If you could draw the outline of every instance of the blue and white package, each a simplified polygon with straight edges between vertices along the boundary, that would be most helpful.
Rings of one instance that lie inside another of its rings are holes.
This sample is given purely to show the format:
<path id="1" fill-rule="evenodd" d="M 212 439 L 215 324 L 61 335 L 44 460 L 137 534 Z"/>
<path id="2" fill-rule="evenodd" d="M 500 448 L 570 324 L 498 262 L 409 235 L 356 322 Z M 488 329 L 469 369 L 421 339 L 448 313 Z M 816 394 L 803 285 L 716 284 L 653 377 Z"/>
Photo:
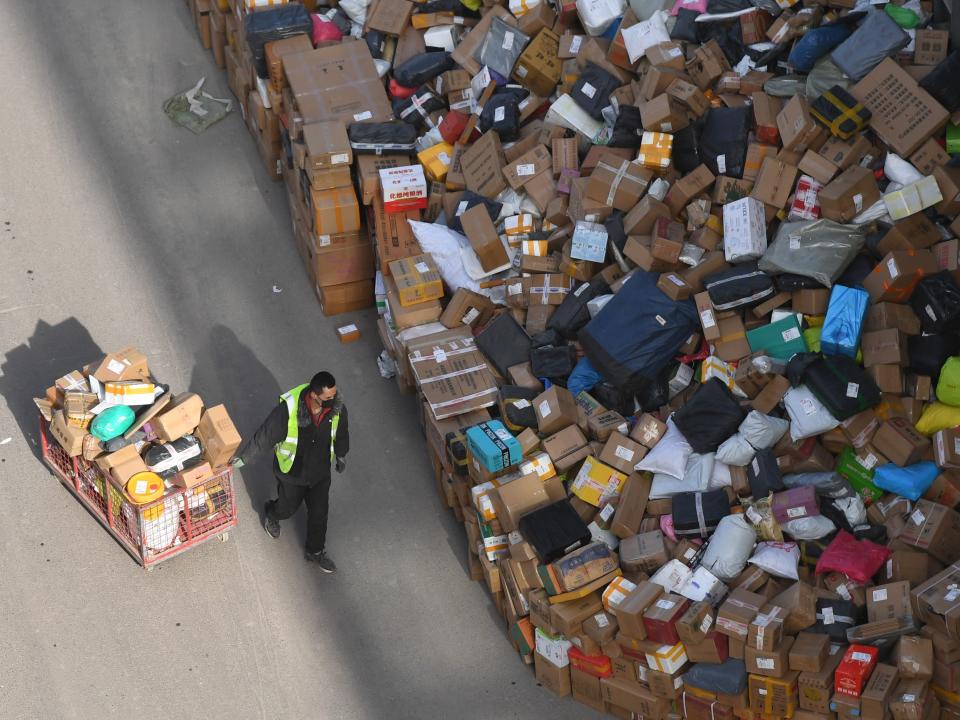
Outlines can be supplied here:
<path id="1" fill-rule="evenodd" d="M 820 338 L 821 352 L 827 355 L 842 355 L 852 358 L 856 358 L 864 323 L 870 300 L 867 291 L 861 288 L 852 288 L 835 284 L 832 290 Z"/>
<path id="2" fill-rule="evenodd" d="M 520 461 L 522 454 L 520 444 L 499 420 L 491 420 L 466 429 L 465 433 L 468 447 L 475 460 L 482 464 L 487 471 L 496 472 L 514 465 Z"/>

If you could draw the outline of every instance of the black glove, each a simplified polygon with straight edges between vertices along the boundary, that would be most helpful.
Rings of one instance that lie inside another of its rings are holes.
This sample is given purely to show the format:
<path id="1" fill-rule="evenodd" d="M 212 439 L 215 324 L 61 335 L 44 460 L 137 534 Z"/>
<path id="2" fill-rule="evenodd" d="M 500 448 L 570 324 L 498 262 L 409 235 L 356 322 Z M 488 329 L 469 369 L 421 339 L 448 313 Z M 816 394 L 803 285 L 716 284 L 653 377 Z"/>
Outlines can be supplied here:
<path id="1" fill-rule="evenodd" d="M 345 459 L 338 457 L 336 460 L 335 468 L 338 473 L 342 473 L 345 469 L 346 465 Z"/>

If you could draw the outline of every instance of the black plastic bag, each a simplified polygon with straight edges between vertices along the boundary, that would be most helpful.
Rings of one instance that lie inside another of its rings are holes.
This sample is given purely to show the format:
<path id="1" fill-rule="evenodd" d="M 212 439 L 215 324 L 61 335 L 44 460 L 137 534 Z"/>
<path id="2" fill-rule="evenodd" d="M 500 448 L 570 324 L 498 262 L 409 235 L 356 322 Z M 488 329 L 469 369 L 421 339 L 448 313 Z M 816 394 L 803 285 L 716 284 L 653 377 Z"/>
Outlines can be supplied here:
<path id="1" fill-rule="evenodd" d="M 526 541 L 530 543 L 542 563 L 547 564 L 591 542 L 591 534 L 589 529 L 566 498 L 521 517 L 518 524 L 520 533 Z"/>
<path id="2" fill-rule="evenodd" d="M 950 271 L 944 270 L 921 280 L 910 297 L 910 305 L 921 321 L 923 332 L 934 334 L 954 334 L 960 332 L 960 290 Z"/>
<path id="3" fill-rule="evenodd" d="M 570 95 L 575 102 L 594 119 L 603 120 L 602 110 L 610 104 L 610 96 L 621 84 L 619 80 L 609 72 L 589 61 L 571 90 Z"/>
<path id="4" fill-rule="evenodd" d="M 428 0 L 428 1 L 414 7 L 414 14 L 445 12 L 453 12 L 457 16 L 471 18 L 477 18 L 481 17 L 480 12 L 467 7 L 459 0 Z"/>
<path id="5" fill-rule="evenodd" d="M 751 463 L 745 467 L 752 496 L 756 501 L 765 498 L 772 492 L 779 492 L 786 489 L 782 477 L 774 448 L 758 451 Z"/>
<path id="6" fill-rule="evenodd" d="M 590 393 L 597 401 L 607 409 L 615 411 L 625 417 L 628 417 L 636 412 L 636 404 L 633 394 L 620 390 L 608 382 L 602 381 L 593 387 Z"/>
<path id="7" fill-rule="evenodd" d="M 246 15 L 244 22 L 244 30 L 247 42 L 252 53 L 256 72 L 259 77 L 266 78 L 268 74 L 265 56 L 265 45 L 269 42 L 280 40 L 300 34 L 310 34 L 312 30 L 312 22 L 309 14 L 302 4 L 291 3 L 275 8 L 263 10 Z"/>
<path id="8" fill-rule="evenodd" d="M 852 601 L 840 599 L 835 600 L 822 598 L 817 600 L 816 609 L 817 622 L 808 631 L 828 635 L 832 641 L 846 643 L 846 630 L 860 624 L 864 614 Z"/>
<path id="9" fill-rule="evenodd" d="M 373 59 L 382 59 L 386 40 L 386 35 L 379 31 L 371 30 L 366 33 L 364 38 Z"/>
<path id="10" fill-rule="evenodd" d="M 881 400 L 881 393 L 871 376 L 851 358 L 839 355 L 823 356 L 818 353 L 796 353 L 788 364 L 786 374 L 795 388 L 799 383 L 806 386 L 837 420 L 844 420 L 879 404 Z"/>
<path id="11" fill-rule="evenodd" d="M 626 243 L 627 237 L 624 229 L 623 220 L 626 214 L 623 211 L 615 209 L 608 218 L 604 222 L 604 227 L 608 234 L 608 242 L 622 253 Z"/>
<path id="12" fill-rule="evenodd" d="M 417 128 L 423 128 L 430 114 L 446 107 L 445 102 L 438 96 L 426 87 L 421 87 L 409 97 L 404 99 L 396 98 L 392 100 L 392 107 L 394 116 L 407 123 Z"/>
<path id="13" fill-rule="evenodd" d="M 400 121 L 365 123 L 350 123 L 347 129 L 348 136 L 352 149 L 356 152 L 381 154 L 385 152 L 414 152 L 417 138 L 417 132 L 415 127 L 408 123 Z"/>
<path id="14" fill-rule="evenodd" d="M 501 417 L 509 431 L 517 433 L 527 428 L 537 428 L 538 422 L 535 409 L 532 403 L 539 392 L 525 387 L 507 385 L 500 388 L 500 397 L 502 410 Z"/>
<path id="15" fill-rule="evenodd" d="M 699 134 L 702 130 L 703 124 L 698 118 L 698 121 L 674 133 L 673 138 L 672 156 L 674 165 L 678 172 L 685 174 L 694 171 L 701 163 Z"/>
<path id="16" fill-rule="evenodd" d="M 393 77 L 401 86 L 409 88 L 417 87 L 451 69 L 457 67 L 450 57 L 450 53 L 443 51 L 432 51 L 418 54 L 408 59 L 393 69 Z"/>
<path id="17" fill-rule="evenodd" d="M 646 383 L 635 394 L 636 400 L 643 412 L 653 412 L 667 404 L 669 400 L 669 377 L 678 364 L 674 362 L 664 367 L 659 376 L 653 380 Z"/>
<path id="18" fill-rule="evenodd" d="M 848 287 L 858 287 L 862 285 L 863 281 L 872 271 L 875 265 L 874 261 L 866 255 L 862 254 L 858 254 L 844 271 L 835 283 L 841 285 Z"/>
<path id="19" fill-rule="evenodd" d="M 490 130 L 495 130 L 502 142 L 511 142 L 519 138 L 520 120 L 519 102 L 513 93 L 496 94 L 485 104 L 481 113 L 478 125 L 480 131 L 484 133 Z"/>
<path id="20" fill-rule="evenodd" d="M 540 378 L 561 379 L 567 377 L 572 371 L 577 361 L 575 348 L 570 345 L 546 345 L 546 346 L 531 348 L 530 353 L 531 370 L 534 376 Z"/>
<path id="21" fill-rule="evenodd" d="M 698 42 L 696 17 L 701 13 L 690 9 L 680 8 L 676 17 L 676 21 L 674 26 L 670 33 L 670 38 L 674 40 L 694 43 Z"/>
<path id="22" fill-rule="evenodd" d="M 702 454 L 716 451 L 719 445 L 736 433 L 739 426 L 747 414 L 734 397 L 727 385 L 717 378 L 712 378 L 699 386 L 687 404 L 673 415 L 674 424 L 683 435 L 696 453 Z"/>
<path id="23" fill-rule="evenodd" d="M 960 84 L 957 80 L 960 75 L 960 49 L 955 49 L 948 57 L 936 66 L 920 80 L 919 85 L 931 95 L 952 114 L 960 108 Z"/>
<path id="24" fill-rule="evenodd" d="M 507 377 L 507 370 L 514 365 L 525 363 L 529 360 L 530 338 L 524 330 L 509 313 L 502 313 L 489 323 L 476 337 L 476 343 L 480 350 L 493 364 L 503 377 Z"/>
<path id="25" fill-rule="evenodd" d="M 692 537 L 707 538 L 715 530 L 721 519 L 729 514 L 730 508 L 729 500 L 725 490 L 720 489 L 715 491 L 681 493 L 673 496 L 672 509 L 672 515 L 674 531 L 678 537 Z"/>
<path id="26" fill-rule="evenodd" d="M 643 133 L 640 108 L 630 105 L 625 105 L 620 107 L 619 113 L 613 127 L 611 136 L 608 146 L 622 148 L 639 149 Z"/>
<path id="27" fill-rule="evenodd" d="M 908 337 L 908 348 L 909 362 L 908 371 L 917 374 L 931 377 L 934 384 L 938 381 L 941 370 L 948 357 L 960 354 L 960 335 L 952 334 L 935 334 L 933 335 L 917 335 Z"/>
<path id="28" fill-rule="evenodd" d="M 725 270 L 704 277 L 704 286 L 716 310 L 725 311 L 745 307 L 751 307 L 764 301 L 775 293 L 774 283 L 770 276 L 758 269 L 756 260 L 737 265 Z"/>
<path id="29" fill-rule="evenodd" d="M 724 175 L 742 179 L 749 140 L 749 132 L 752 121 L 752 107 L 746 106 L 729 108 L 710 108 L 707 113 L 703 130 L 700 136 L 700 157 L 714 175 Z M 718 159 L 723 156 L 723 170 L 718 166 Z"/>
<path id="30" fill-rule="evenodd" d="M 588 301 L 598 296 L 610 294 L 611 290 L 605 279 L 600 276 L 595 276 L 590 282 L 581 284 L 575 289 L 567 294 L 549 319 L 547 324 L 548 328 L 556 331 L 563 337 L 571 340 L 576 338 L 578 331 L 591 320 L 587 306 Z"/>
<path id="31" fill-rule="evenodd" d="M 723 52 L 728 62 L 732 65 L 736 65 L 742 58 L 745 53 L 745 49 L 742 39 L 742 31 L 739 19 L 732 22 L 719 22 L 697 23 L 698 40 L 702 45 L 711 40 L 715 40 Z M 729 0 L 719 0 L 724 3 Z"/>

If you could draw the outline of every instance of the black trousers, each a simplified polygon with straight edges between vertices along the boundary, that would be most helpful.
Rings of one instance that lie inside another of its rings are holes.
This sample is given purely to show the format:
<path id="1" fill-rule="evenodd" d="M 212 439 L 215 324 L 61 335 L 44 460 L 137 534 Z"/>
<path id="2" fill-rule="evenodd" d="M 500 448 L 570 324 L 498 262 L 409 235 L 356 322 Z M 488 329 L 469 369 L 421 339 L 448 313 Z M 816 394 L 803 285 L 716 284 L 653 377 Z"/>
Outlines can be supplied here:
<path id="1" fill-rule="evenodd" d="M 278 487 L 278 498 L 271 503 L 268 514 L 271 519 L 279 521 L 287 519 L 294 515 L 302 503 L 306 504 L 307 516 L 307 536 L 305 548 L 308 553 L 319 553 L 325 549 L 325 540 L 327 528 L 331 477 L 329 474 L 311 486 L 294 484 L 277 477 Z"/>

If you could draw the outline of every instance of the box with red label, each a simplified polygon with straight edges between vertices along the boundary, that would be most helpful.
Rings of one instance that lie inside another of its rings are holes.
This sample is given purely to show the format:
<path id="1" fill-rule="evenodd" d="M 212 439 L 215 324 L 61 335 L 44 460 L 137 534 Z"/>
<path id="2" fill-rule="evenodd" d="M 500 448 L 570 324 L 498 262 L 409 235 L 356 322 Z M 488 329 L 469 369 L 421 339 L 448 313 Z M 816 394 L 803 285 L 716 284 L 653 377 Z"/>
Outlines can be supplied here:
<path id="1" fill-rule="evenodd" d="M 835 672 L 834 690 L 836 694 L 858 698 L 865 686 L 878 660 L 878 648 L 862 645 L 850 645 Z"/>
<path id="2" fill-rule="evenodd" d="M 611 659 L 605 655 L 589 655 L 583 652 L 574 646 L 569 648 L 568 653 L 568 658 L 570 663 L 574 668 L 598 678 L 605 678 L 612 677 L 613 673 Z"/>
<path id="3" fill-rule="evenodd" d="M 689 601 L 679 595 L 667 594 L 655 601 L 645 612 L 643 616 L 643 623 L 649 640 L 672 645 L 680 642 L 676 624 L 689 605 Z"/>
<path id="4" fill-rule="evenodd" d="M 427 185 L 422 164 L 385 168 L 379 170 L 380 182 L 383 194 L 384 209 L 389 213 L 418 209 L 423 209 L 427 207 Z"/>
<path id="5" fill-rule="evenodd" d="M 823 188 L 822 184 L 808 175 L 801 175 L 796 186 L 794 200 L 789 211 L 788 220 L 817 220 L 820 216 L 820 207 L 818 199 L 819 192 Z"/>

